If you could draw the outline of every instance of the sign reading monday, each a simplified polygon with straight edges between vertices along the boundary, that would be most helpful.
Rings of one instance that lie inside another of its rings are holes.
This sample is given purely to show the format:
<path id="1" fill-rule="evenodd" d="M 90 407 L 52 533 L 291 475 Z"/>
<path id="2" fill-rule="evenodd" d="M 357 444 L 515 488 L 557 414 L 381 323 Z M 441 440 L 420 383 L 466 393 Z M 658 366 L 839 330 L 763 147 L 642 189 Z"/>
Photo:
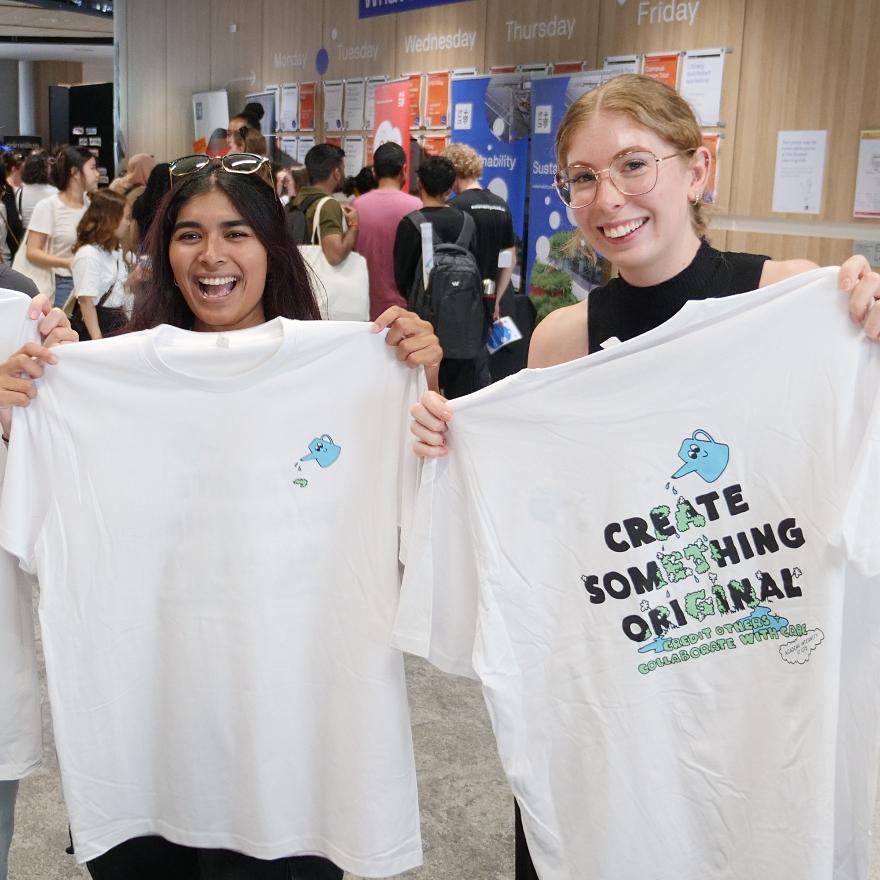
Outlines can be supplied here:
<path id="1" fill-rule="evenodd" d="M 457 2 L 462 2 L 462 0 L 358 0 L 359 18 L 365 18 L 379 15 L 402 12 L 439 5 L 446 5 Z"/>

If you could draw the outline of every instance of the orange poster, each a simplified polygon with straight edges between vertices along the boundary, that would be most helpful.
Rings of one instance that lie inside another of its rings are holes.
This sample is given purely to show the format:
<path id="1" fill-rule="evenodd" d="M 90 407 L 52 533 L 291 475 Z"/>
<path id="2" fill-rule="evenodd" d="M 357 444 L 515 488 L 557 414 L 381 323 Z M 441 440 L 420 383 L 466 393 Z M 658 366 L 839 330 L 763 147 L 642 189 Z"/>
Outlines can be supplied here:
<path id="1" fill-rule="evenodd" d="M 410 123 L 409 128 L 418 128 L 422 126 L 422 73 L 406 75 L 409 83 Z"/>
<path id="2" fill-rule="evenodd" d="M 711 133 L 703 132 L 703 143 L 710 152 L 710 163 L 709 174 L 706 187 L 703 194 L 702 201 L 709 204 L 716 204 L 718 195 L 717 190 L 717 163 L 718 151 L 721 135 L 718 133 Z"/>
<path id="3" fill-rule="evenodd" d="M 426 137 L 421 144 L 422 155 L 427 156 L 434 156 L 441 155 L 447 144 L 447 137 Z"/>
<path id="4" fill-rule="evenodd" d="M 324 139 L 325 143 L 342 148 L 342 141 L 343 139 L 341 135 L 327 135 Z"/>
<path id="5" fill-rule="evenodd" d="M 315 105 L 316 83 L 299 83 L 299 131 L 315 131 Z"/>
<path id="6" fill-rule="evenodd" d="M 573 61 L 571 62 L 561 62 L 553 63 L 552 68 L 553 75 L 578 73 L 584 70 L 583 62 L 579 61 Z"/>
<path id="7" fill-rule="evenodd" d="M 450 126 L 448 118 L 449 110 L 450 76 L 448 71 L 428 73 L 425 119 L 425 128 L 446 128 Z"/>
<path id="8" fill-rule="evenodd" d="M 495 75 L 517 73 L 517 65 L 495 65 L 490 68 L 490 74 Z"/>
<path id="9" fill-rule="evenodd" d="M 385 142 L 392 141 L 400 145 L 403 149 L 409 165 L 410 147 L 410 134 L 408 126 L 410 111 L 409 100 L 411 96 L 411 82 L 409 78 L 388 82 L 377 86 L 375 92 L 375 112 L 374 121 L 376 127 L 368 153 L 367 164 L 371 164 L 373 154 L 376 148 Z"/>
<path id="10" fill-rule="evenodd" d="M 677 85 L 679 62 L 680 56 L 677 52 L 668 54 L 646 55 L 644 59 L 643 74 L 664 83 L 674 89 Z"/>

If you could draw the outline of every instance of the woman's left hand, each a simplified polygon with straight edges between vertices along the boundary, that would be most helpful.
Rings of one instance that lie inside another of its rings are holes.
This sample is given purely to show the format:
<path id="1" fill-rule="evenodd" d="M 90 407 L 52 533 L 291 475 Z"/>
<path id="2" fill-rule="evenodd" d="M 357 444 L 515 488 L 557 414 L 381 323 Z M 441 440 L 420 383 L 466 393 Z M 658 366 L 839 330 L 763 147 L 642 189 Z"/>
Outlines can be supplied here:
<path id="1" fill-rule="evenodd" d="M 28 314 L 31 319 L 39 320 L 38 329 L 43 345 L 48 348 L 64 343 L 75 342 L 79 339 L 78 334 L 71 328 L 69 318 L 61 309 L 52 307 L 51 302 L 45 294 L 40 294 L 33 298 Z"/>
<path id="2" fill-rule="evenodd" d="M 396 347 L 397 358 L 412 367 L 438 368 L 443 356 L 442 349 L 430 323 L 422 319 L 417 315 L 398 306 L 393 306 L 381 314 L 373 323 L 372 332 L 379 332 L 388 327 L 385 343 Z"/>
<path id="3" fill-rule="evenodd" d="M 849 295 L 848 309 L 852 319 L 862 327 L 866 336 L 875 341 L 880 341 L 880 274 L 872 270 L 866 258 L 860 255 L 853 255 L 842 264 L 838 278 L 839 288 Z"/>

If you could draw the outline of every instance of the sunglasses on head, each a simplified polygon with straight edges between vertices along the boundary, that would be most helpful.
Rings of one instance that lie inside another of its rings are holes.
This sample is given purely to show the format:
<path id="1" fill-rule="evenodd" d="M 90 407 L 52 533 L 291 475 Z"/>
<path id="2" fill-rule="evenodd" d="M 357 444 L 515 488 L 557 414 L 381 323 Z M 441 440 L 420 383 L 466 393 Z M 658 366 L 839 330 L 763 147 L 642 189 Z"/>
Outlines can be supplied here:
<path id="1" fill-rule="evenodd" d="M 274 190 L 274 182 L 269 160 L 265 157 L 249 153 L 230 153 L 220 157 L 213 157 L 203 154 L 190 155 L 176 159 L 169 164 L 169 172 L 172 184 L 179 178 L 202 171 L 213 165 L 219 165 L 221 169 L 230 173 L 250 175 L 255 174 Z"/>

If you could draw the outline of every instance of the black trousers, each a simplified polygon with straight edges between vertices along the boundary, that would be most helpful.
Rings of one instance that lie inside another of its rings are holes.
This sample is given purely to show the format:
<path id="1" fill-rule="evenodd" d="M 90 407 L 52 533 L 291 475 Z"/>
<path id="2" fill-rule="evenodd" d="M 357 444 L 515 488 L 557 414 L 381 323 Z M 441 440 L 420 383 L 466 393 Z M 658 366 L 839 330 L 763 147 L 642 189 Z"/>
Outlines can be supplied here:
<path id="1" fill-rule="evenodd" d="M 327 859 L 315 856 L 301 856 L 270 860 L 261 860 L 233 851 L 218 849 L 201 849 L 174 844 L 158 836 L 146 836 L 128 840 L 86 864 L 93 880 L 342 880 L 343 871 Z"/>
<path id="2" fill-rule="evenodd" d="M 540 880 L 531 858 L 521 819 L 521 815 L 518 803 L 514 800 L 515 814 L 515 880 Z"/>

